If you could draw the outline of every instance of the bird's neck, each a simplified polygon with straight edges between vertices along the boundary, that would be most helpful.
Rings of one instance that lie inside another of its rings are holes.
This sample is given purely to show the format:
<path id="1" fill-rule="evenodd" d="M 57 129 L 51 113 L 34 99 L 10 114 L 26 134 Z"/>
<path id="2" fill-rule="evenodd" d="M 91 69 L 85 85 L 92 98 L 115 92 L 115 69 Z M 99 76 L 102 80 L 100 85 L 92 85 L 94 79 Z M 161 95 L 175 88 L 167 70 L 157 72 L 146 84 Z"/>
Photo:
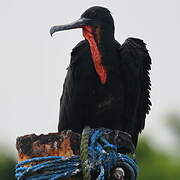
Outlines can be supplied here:
<path id="1" fill-rule="evenodd" d="M 112 36 L 111 36 L 104 34 L 104 35 L 100 32 L 100 29 L 96 29 L 96 31 L 94 32 L 91 26 L 86 26 L 84 27 L 83 28 L 83 35 L 88 42 L 90 47 L 92 59 L 93 61 L 94 67 L 99 77 L 102 84 L 106 84 L 107 80 L 107 70 L 105 66 L 103 66 L 107 64 L 106 61 L 106 59 L 108 63 L 108 52 L 113 53 L 113 46 L 110 44 L 112 43 L 114 39 L 114 35 Z M 103 39 L 103 36 L 109 37 Z M 108 46 L 106 47 L 105 45 L 107 44 Z"/>
<path id="2" fill-rule="evenodd" d="M 102 61 L 102 54 L 99 47 L 98 46 L 99 40 L 100 42 L 100 37 L 98 33 L 99 32 L 93 33 L 93 30 L 91 26 L 86 26 L 84 27 L 83 28 L 83 35 L 88 42 L 89 42 L 91 53 L 92 58 L 95 69 L 99 77 L 102 84 L 106 84 L 107 80 L 107 72 L 105 67 L 103 66 Z"/>

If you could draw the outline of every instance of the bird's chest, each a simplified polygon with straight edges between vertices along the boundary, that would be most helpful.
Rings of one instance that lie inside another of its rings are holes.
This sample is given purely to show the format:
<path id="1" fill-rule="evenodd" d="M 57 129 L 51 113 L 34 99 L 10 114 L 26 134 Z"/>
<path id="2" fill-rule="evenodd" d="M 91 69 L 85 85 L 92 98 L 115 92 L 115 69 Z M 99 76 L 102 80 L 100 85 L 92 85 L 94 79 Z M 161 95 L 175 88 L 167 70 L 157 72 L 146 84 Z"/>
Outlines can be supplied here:
<path id="1" fill-rule="evenodd" d="M 121 72 L 118 64 L 119 60 L 118 58 L 107 58 L 106 61 L 107 59 L 105 66 L 107 73 L 107 80 L 105 84 L 102 83 L 95 69 L 91 54 L 88 48 L 87 47 L 82 54 L 78 56 L 78 58 L 75 63 L 71 66 L 71 70 L 73 74 L 73 94 L 78 95 L 79 99 L 78 100 L 84 104 L 91 104 L 95 105 L 95 103 L 98 108 L 105 107 L 114 103 L 120 99 L 123 93 L 124 89 L 122 81 Z"/>
<path id="2" fill-rule="evenodd" d="M 81 62 L 81 64 L 76 71 L 75 77 L 77 94 L 81 97 L 80 100 L 89 105 L 92 104 L 98 108 L 101 109 L 105 108 L 105 109 L 118 101 L 121 101 L 123 92 L 124 90 L 123 84 L 121 78 L 120 72 L 118 71 L 114 68 L 113 67 L 107 68 L 107 82 L 104 84 L 102 84 L 95 70 L 91 61 L 87 62 Z"/>
<path id="3" fill-rule="evenodd" d="M 102 64 L 102 65 L 106 72 L 107 76 L 107 82 L 104 83 L 100 77 L 100 76 L 97 71 L 95 64 L 94 64 L 92 55 L 89 49 L 88 50 L 80 56 L 76 62 L 73 67 L 73 72 L 75 79 L 76 83 L 83 85 L 81 84 L 83 84 L 88 87 L 95 86 L 101 87 L 106 87 L 108 83 L 108 86 L 113 86 L 114 82 L 118 81 L 120 80 L 119 76 L 121 72 L 120 73 L 119 64 L 118 60 L 119 61 L 118 57 L 114 55 L 114 56 L 107 57 L 102 60 L 104 60 Z"/>

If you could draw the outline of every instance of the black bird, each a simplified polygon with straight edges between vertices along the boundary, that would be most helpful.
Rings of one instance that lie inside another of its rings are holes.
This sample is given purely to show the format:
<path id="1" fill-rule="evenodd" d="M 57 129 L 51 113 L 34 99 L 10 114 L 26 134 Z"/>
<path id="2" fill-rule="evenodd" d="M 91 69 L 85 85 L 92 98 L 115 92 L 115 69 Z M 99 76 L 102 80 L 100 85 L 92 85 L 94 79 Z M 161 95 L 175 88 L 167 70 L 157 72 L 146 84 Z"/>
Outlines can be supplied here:
<path id="1" fill-rule="evenodd" d="M 84 40 L 78 43 L 71 53 L 71 59 L 66 78 L 63 87 L 63 93 L 60 102 L 60 110 L 58 130 L 60 131 L 70 129 L 76 132 L 81 133 L 84 127 L 88 125 L 93 128 L 105 127 L 111 129 L 117 129 L 131 134 L 134 145 L 136 146 L 138 135 L 144 128 L 146 115 L 149 112 L 151 104 L 150 99 L 150 86 L 151 86 L 149 74 L 151 60 L 147 50 L 145 44 L 142 40 L 134 38 L 129 38 L 121 45 L 114 39 L 114 22 L 109 10 L 103 7 L 95 6 L 88 9 L 81 15 L 80 19 L 70 24 L 57 26 L 53 26 L 50 31 L 51 35 L 58 31 L 67 30 L 77 28 L 82 28 Z"/>

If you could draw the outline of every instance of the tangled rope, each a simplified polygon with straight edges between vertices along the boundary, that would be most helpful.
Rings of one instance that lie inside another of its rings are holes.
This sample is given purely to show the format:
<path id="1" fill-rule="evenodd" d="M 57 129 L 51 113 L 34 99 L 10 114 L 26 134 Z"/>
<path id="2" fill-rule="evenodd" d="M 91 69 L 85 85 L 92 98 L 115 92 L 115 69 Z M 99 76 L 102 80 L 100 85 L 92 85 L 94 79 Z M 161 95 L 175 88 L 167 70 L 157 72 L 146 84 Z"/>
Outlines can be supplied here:
<path id="1" fill-rule="evenodd" d="M 126 176 L 128 180 L 135 180 L 137 176 L 137 166 L 134 160 L 123 154 L 117 153 L 117 146 L 109 143 L 103 136 L 105 134 L 111 131 L 111 130 L 103 128 L 99 129 L 91 129 L 87 126 L 83 131 L 83 137 L 81 141 L 81 161 L 84 180 L 90 180 L 91 178 L 91 172 L 94 171 L 99 172 L 99 174 L 96 180 L 105 180 L 105 177 L 110 177 L 111 173 L 111 170 L 116 167 L 122 167 L 125 171 Z"/>
<path id="2" fill-rule="evenodd" d="M 83 180 L 91 180 L 91 176 L 92 172 L 96 172 L 97 176 L 96 180 L 104 180 L 110 177 L 111 171 L 113 168 L 120 167 L 125 171 L 126 179 L 131 180 L 135 180 L 137 176 L 137 166 L 135 162 L 130 158 L 126 155 L 117 153 L 117 146 L 110 143 L 102 136 L 110 130 L 104 128 L 95 130 L 88 127 L 86 127 L 83 131 L 82 135 L 81 144 L 80 148 L 81 154 L 80 156 L 73 156 L 66 158 L 67 157 L 56 156 L 40 157 L 34 158 L 20 162 L 16 167 L 16 178 L 19 180 L 27 179 L 25 180 L 55 180 L 63 178 L 68 178 L 75 175 L 79 174 L 81 171 L 83 174 Z M 31 166 L 27 167 L 30 163 Z"/>

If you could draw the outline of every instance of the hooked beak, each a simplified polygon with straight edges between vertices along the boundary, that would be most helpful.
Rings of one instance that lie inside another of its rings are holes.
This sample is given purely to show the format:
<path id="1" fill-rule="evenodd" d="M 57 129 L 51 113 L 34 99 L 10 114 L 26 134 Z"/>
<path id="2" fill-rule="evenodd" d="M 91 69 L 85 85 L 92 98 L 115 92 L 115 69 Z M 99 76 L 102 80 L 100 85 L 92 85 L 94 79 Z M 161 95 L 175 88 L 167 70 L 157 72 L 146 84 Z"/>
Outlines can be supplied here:
<path id="1" fill-rule="evenodd" d="M 98 23 L 94 22 L 96 21 L 91 19 L 86 18 L 82 17 L 84 18 L 81 18 L 78 20 L 72 23 L 64 25 L 58 25 L 51 27 L 50 32 L 51 37 L 55 32 L 66 30 L 72 29 L 81 28 L 85 26 L 90 25 L 90 26 Z"/>

